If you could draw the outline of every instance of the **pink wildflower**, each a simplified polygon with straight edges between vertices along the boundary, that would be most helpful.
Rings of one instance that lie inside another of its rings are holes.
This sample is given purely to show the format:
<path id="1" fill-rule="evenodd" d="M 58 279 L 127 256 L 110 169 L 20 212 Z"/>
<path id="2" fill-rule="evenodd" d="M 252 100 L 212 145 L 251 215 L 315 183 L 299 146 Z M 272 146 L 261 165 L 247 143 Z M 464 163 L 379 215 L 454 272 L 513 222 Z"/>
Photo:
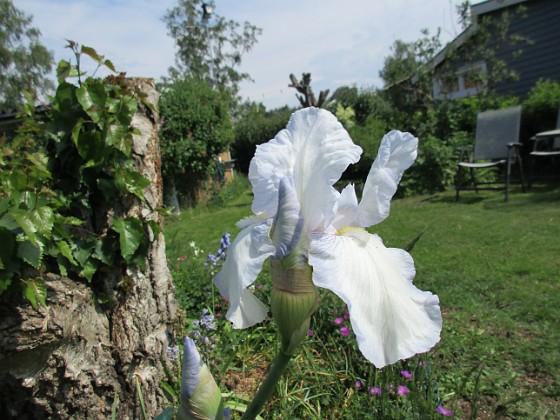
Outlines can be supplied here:
<path id="1" fill-rule="evenodd" d="M 337 325 L 339 325 L 343 323 L 344 319 L 341 317 L 337 317 L 336 319 L 335 317 L 334 323 Z"/>
<path id="2" fill-rule="evenodd" d="M 401 371 L 400 373 L 404 378 L 408 379 L 412 379 L 413 377 L 413 375 L 407 371 L 405 370 Z"/>
<path id="3" fill-rule="evenodd" d="M 341 333 L 343 337 L 348 337 L 349 335 L 349 328 L 347 327 L 342 327 L 340 330 Z"/>
<path id="4" fill-rule="evenodd" d="M 369 390 L 372 395 L 381 395 L 382 393 L 382 392 L 381 388 L 377 387 L 370 387 Z"/>
<path id="5" fill-rule="evenodd" d="M 443 416 L 451 416 L 453 415 L 452 411 L 446 409 L 442 406 L 440 404 L 437 408 L 438 413 L 439 413 Z"/>
<path id="6" fill-rule="evenodd" d="M 398 387 L 397 394 L 400 396 L 405 396 L 407 395 L 409 391 L 407 387 L 405 386 L 399 385 Z"/>

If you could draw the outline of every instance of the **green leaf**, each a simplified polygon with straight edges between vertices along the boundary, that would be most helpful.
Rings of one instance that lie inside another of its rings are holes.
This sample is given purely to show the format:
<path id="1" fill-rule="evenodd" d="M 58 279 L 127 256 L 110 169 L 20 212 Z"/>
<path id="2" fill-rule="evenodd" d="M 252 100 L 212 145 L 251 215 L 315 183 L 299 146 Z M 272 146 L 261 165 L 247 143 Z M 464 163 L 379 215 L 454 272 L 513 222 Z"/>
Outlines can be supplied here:
<path id="1" fill-rule="evenodd" d="M 76 90 L 76 96 L 81 106 L 91 119 L 96 123 L 100 123 L 103 112 L 105 108 L 105 103 L 107 99 L 107 93 L 102 80 L 94 79 L 87 79 L 89 80 Z"/>
<path id="2" fill-rule="evenodd" d="M 158 414 L 154 419 L 155 420 L 173 420 L 175 417 L 175 413 L 176 409 L 174 407 L 170 406 L 164 409 L 162 413 Z"/>
<path id="3" fill-rule="evenodd" d="M 31 219 L 34 224 L 36 232 L 46 236 L 50 235 L 53 227 L 54 221 L 54 212 L 49 206 L 43 206 L 31 212 Z"/>
<path id="4" fill-rule="evenodd" d="M 34 222 L 30 217 L 30 213 L 22 210 L 17 210 L 12 212 L 11 211 L 11 215 L 18 225 L 24 232 L 29 240 L 37 247 L 40 239 L 36 236 L 37 229 Z"/>
<path id="5" fill-rule="evenodd" d="M 92 260 L 88 260 L 84 265 L 82 269 L 79 274 L 84 278 L 85 278 L 91 283 L 93 276 L 96 272 L 98 267 L 94 264 Z"/>
<path id="6" fill-rule="evenodd" d="M 1 294 L 8 289 L 8 288 L 12 282 L 12 278 L 4 275 L 6 274 L 0 270 L 0 294 Z"/>
<path id="7" fill-rule="evenodd" d="M 19 225 L 11 213 L 5 213 L 0 219 L 0 227 L 6 228 L 8 230 L 12 231 L 16 230 L 19 226 Z"/>
<path id="8" fill-rule="evenodd" d="M 18 244 L 17 251 L 17 255 L 26 262 L 38 270 L 41 266 L 44 247 L 42 243 L 33 244 L 31 241 L 25 241 Z"/>
<path id="9" fill-rule="evenodd" d="M 51 174 L 47 167 L 48 163 L 48 157 L 44 153 L 36 152 L 32 154 L 30 153 L 26 153 L 26 157 L 28 161 L 32 163 L 33 165 L 32 169 L 34 174 L 37 178 L 44 179 L 51 179 Z"/>
<path id="10" fill-rule="evenodd" d="M 58 64 L 56 69 L 57 81 L 60 83 L 64 82 L 67 78 L 72 76 L 72 70 L 74 69 L 70 62 L 65 60 L 61 60 Z"/>
<path id="11" fill-rule="evenodd" d="M 103 264 L 110 265 L 114 264 L 115 260 L 115 255 L 119 252 L 118 247 L 118 243 L 113 235 L 109 235 L 96 242 L 95 249 L 93 253 L 93 257 L 102 262 Z"/>
<path id="12" fill-rule="evenodd" d="M 145 223 L 147 223 L 151 229 L 153 233 L 154 238 L 158 239 L 157 238 L 159 235 L 161 231 L 161 227 L 160 224 L 153 220 L 149 220 Z"/>
<path id="13" fill-rule="evenodd" d="M 111 60 L 107 59 L 105 59 L 102 64 L 109 69 L 114 72 L 116 72 L 114 65 Z"/>
<path id="14" fill-rule="evenodd" d="M 21 280 L 24 284 L 23 295 L 31 304 L 36 311 L 39 305 L 46 308 L 46 302 L 47 290 L 46 285 L 43 279 L 38 278 L 34 279 Z"/>
<path id="15" fill-rule="evenodd" d="M 115 178 L 115 183 L 121 190 L 125 190 L 133 194 L 137 197 L 143 200 L 144 194 L 144 190 L 149 184 L 150 186 L 150 181 L 139 173 L 135 171 L 124 168 L 121 168 L 116 171 Z"/>
<path id="16" fill-rule="evenodd" d="M 168 400 L 172 402 L 174 402 L 178 397 L 177 393 L 173 388 L 167 381 L 161 380 L 159 383 L 160 386 L 167 395 Z"/>
<path id="17" fill-rule="evenodd" d="M 78 264 L 73 255 L 70 246 L 67 241 L 62 240 L 60 240 L 56 242 L 57 247 L 60 252 L 70 263 L 74 265 L 78 265 Z"/>
<path id="18" fill-rule="evenodd" d="M 85 54 L 91 58 L 95 61 L 99 63 L 102 61 L 103 57 L 98 54 L 94 48 L 82 45 L 81 48 L 81 54 Z"/>
<path id="19" fill-rule="evenodd" d="M 114 220 L 112 229 L 116 231 L 119 235 L 119 239 L 121 254 L 125 261 L 130 262 L 131 258 L 142 243 L 147 240 L 142 223 L 139 219 L 131 217 L 125 218 L 127 219 L 118 218 Z"/>
<path id="20" fill-rule="evenodd" d="M 116 148 L 122 152 L 128 157 L 131 155 L 132 145 L 132 138 L 130 134 L 129 127 L 116 123 L 114 124 L 109 124 L 104 134 L 105 134 L 106 143 Z"/>

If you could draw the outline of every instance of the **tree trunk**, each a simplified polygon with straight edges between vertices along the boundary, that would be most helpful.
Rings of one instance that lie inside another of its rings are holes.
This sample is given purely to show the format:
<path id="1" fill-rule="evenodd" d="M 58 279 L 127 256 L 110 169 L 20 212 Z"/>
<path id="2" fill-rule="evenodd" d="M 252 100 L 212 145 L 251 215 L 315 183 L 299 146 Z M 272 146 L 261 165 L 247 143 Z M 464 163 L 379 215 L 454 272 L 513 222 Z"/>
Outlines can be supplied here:
<path id="1" fill-rule="evenodd" d="M 152 240 L 148 254 L 145 271 L 128 267 L 125 274 L 133 281 L 129 290 L 118 293 L 116 303 L 109 308 L 99 305 L 90 286 L 52 274 L 46 274 L 48 288 L 47 307 L 36 311 L 27 302 L 0 301 L 0 418 L 27 419 L 58 418 L 88 419 L 111 418 L 114 412 L 116 419 L 152 418 L 163 410 L 167 402 L 159 384 L 161 380 L 165 380 L 164 365 L 169 363 L 166 353 L 169 342 L 168 326 L 172 323 L 175 312 L 174 288 L 167 265 L 163 232 L 155 236 L 152 231 Z M 145 190 L 146 204 L 139 201 L 116 203 L 112 213 L 118 217 L 137 216 L 162 224 L 162 216 L 155 210 L 162 205 L 162 183 L 158 134 L 158 116 L 146 109 L 135 115 L 133 125 L 141 133 L 134 136 L 134 153 L 137 169 L 152 182 Z M 157 106 L 158 96 L 151 79 L 131 79 L 130 83 L 138 85 L 147 95 L 146 100 Z"/>

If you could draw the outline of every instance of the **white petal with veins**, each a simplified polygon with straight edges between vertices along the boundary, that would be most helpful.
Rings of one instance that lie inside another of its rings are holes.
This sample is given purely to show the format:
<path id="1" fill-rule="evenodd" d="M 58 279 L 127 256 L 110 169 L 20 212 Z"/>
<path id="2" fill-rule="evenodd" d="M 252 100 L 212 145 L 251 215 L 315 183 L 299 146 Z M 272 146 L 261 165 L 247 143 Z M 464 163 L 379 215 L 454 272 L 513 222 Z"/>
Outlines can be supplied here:
<path id="1" fill-rule="evenodd" d="M 378 368 L 429 350 L 439 341 L 442 322 L 438 297 L 429 292 L 419 290 L 411 283 L 415 273 L 412 257 L 403 250 L 386 248 L 379 237 L 358 228 L 348 228 L 339 235 L 314 235 L 311 241 L 309 262 L 313 267 L 313 280 L 316 285 L 331 290 L 341 298 L 348 306 L 352 328 L 356 335 L 359 347 L 364 356 Z"/>

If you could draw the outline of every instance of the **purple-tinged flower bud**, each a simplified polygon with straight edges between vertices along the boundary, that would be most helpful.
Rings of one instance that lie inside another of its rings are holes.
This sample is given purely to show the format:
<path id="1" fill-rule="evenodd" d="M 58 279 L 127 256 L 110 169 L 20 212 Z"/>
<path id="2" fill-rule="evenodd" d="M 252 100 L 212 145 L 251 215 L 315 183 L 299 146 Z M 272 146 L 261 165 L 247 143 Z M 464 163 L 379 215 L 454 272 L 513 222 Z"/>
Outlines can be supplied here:
<path id="1" fill-rule="evenodd" d="M 202 359 L 198 351 L 194 342 L 191 338 L 186 337 L 184 343 L 184 352 L 182 364 L 181 399 L 178 415 L 178 419 L 223 419 L 223 403 L 220 390 L 217 385 L 210 371 Z"/>

